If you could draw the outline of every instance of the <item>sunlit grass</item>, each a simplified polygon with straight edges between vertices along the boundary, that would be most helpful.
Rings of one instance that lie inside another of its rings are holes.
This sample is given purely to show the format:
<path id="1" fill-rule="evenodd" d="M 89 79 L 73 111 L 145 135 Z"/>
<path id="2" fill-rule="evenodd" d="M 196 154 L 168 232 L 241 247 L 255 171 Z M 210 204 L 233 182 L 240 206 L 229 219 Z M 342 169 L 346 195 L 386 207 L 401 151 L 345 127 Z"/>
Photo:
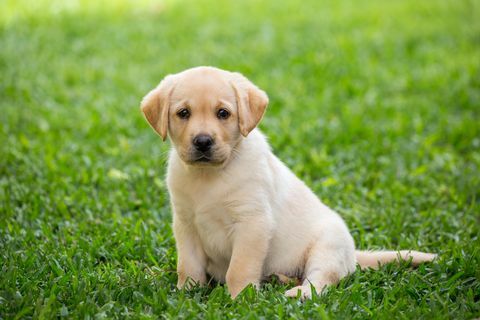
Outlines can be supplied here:
<path id="1" fill-rule="evenodd" d="M 64 15 L 75 14 L 73 15 L 99 14 L 113 16 L 121 14 L 143 13 L 147 12 L 158 11 L 176 1 L 172 0 L 155 1 L 151 0 L 124 0 L 120 1 L 110 0 L 105 1 L 83 0 L 70 0 L 66 1 L 56 0 L 40 0 L 36 1 L 24 0 L 5 0 L 0 6 L 0 23 L 8 25 L 23 20 L 53 18 Z"/>

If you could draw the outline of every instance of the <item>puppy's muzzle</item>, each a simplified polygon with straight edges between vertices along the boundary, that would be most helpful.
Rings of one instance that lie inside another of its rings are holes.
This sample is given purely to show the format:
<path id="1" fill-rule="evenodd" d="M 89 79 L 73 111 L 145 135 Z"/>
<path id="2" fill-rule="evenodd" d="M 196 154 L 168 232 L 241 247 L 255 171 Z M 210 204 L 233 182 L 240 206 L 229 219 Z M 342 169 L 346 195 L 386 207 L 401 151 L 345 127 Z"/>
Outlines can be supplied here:
<path id="1" fill-rule="evenodd" d="M 199 134 L 193 139 L 192 143 L 196 151 L 197 158 L 195 161 L 207 162 L 211 160 L 211 150 L 214 144 L 214 140 L 213 139 L 210 135 L 204 134 Z"/>
<path id="2" fill-rule="evenodd" d="M 214 143 L 214 141 L 212 137 L 208 135 L 204 134 L 201 134 L 196 136 L 193 140 L 193 144 L 195 147 L 195 149 L 201 152 L 209 152 Z"/>

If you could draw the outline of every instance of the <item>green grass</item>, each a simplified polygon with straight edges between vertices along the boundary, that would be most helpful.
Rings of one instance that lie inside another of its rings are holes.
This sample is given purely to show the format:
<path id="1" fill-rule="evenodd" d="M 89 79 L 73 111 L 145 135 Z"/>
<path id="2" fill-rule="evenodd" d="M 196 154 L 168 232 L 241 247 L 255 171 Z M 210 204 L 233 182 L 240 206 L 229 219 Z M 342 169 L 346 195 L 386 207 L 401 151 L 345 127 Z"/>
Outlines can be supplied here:
<path id="1" fill-rule="evenodd" d="M 418 319 L 447 318 L 464 319 L 480 317 L 480 3 L 476 1 L 230 1 L 106 2 L 12 1 L 1 2 L 0 8 L 0 318 L 197 318 L 393 318 Z M 153 133 L 139 112 L 139 100 L 166 75 L 196 65 L 211 65 L 242 72 L 269 93 L 271 104 L 261 126 L 270 139 L 274 151 L 328 204 L 344 216 L 359 248 L 417 249 L 439 253 L 439 261 L 413 270 L 406 265 L 386 265 L 378 271 L 358 271 L 327 290 L 324 295 L 304 303 L 282 297 L 286 287 L 277 283 L 266 284 L 258 293 L 250 288 L 233 302 L 222 285 L 187 292 L 175 290 L 175 253 L 167 191 L 163 182 L 168 145 Z"/>

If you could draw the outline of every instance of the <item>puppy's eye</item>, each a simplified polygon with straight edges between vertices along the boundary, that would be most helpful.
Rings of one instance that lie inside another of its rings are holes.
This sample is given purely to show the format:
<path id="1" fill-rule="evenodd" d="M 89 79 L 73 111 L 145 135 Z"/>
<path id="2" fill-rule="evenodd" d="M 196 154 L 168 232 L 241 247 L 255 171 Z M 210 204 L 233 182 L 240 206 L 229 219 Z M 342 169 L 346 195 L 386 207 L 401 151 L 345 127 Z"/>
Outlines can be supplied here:
<path id="1" fill-rule="evenodd" d="M 181 110 L 177 112 L 177 116 L 182 119 L 188 119 L 190 116 L 190 111 L 187 109 L 181 109 Z"/>
<path id="2" fill-rule="evenodd" d="M 227 119 L 230 115 L 229 111 L 226 111 L 228 110 L 221 108 L 223 109 L 219 109 L 217 113 L 217 117 L 220 119 Z"/>

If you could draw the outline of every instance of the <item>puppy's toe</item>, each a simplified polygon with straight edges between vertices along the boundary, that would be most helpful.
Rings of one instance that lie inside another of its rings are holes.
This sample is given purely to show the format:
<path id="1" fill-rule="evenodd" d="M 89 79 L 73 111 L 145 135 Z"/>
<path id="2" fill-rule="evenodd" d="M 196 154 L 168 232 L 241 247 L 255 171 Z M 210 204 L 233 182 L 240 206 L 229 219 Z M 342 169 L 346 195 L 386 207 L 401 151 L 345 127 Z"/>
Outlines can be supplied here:
<path id="1" fill-rule="evenodd" d="M 299 292 L 300 292 L 300 297 L 302 300 L 309 299 L 312 297 L 311 285 L 305 285 L 303 286 L 297 286 L 285 292 L 285 296 L 295 298 L 297 297 Z"/>

